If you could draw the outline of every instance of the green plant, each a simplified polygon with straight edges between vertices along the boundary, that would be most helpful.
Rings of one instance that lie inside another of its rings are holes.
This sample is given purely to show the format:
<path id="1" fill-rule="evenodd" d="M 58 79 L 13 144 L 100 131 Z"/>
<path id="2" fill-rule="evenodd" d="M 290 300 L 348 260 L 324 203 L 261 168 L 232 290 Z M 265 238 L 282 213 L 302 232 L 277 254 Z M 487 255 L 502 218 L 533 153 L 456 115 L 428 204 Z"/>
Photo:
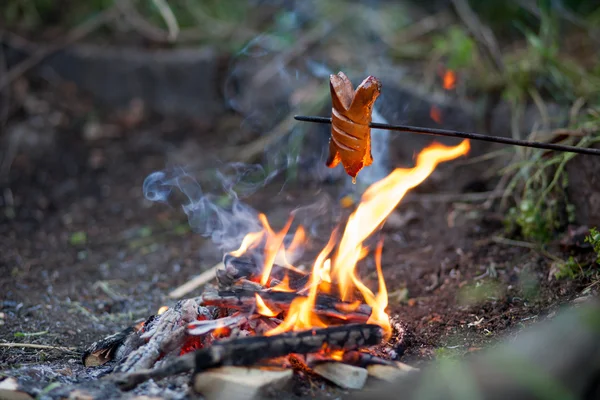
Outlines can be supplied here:
<path id="1" fill-rule="evenodd" d="M 457 348 L 441 347 L 437 348 L 435 348 L 434 351 L 435 358 L 439 360 L 443 359 L 448 360 L 454 360 L 460 358 L 463 354 L 463 352 Z"/>
<path id="2" fill-rule="evenodd" d="M 591 245 L 593 249 L 596 254 L 596 263 L 600 264 L 600 230 L 599 232 L 597 228 L 591 228 L 590 230 L 590 234 L 585 238 L 585 242 L 591 244 Z"/>
<path id="3" fill-rule="evenodd" d="M 559 263 L 555 266 L 556 270 L 554 274 L 556 279 L 574 279 L 583 274 L 583 270 L 581 265 L 571 256 L 565 261 Z"/>
<path id="4" fill-rule="evenodd" d="M 582 277 L 588 278 L 596 282 L 598 278 L 598 270 L 591 267 L 588 263 L 582 264 L 576 260 L 572 255 L 565 262 L 555 262 L 553 266 L 554 277 L 558 279 L 574 279 Z M 600 231 L 596 228 L 591 228 L 589 235 L 586 235 L 585 242 L 590 244 L 593 250 L 596 254 L 596 264 L 600 264 Z"/>
<path id="5" fill-rule="evenodd" d="M 528 151 L 523 153 L 520 161 L 516 161 L 501 172 L 512 175 L 503 195 L 505 201 L 511 196 L 514 200 L 515 206 L 509 209 L 505 222 L 505 226 L 509 232 L 517 231 L 525 239 L 543 243 L 553 238 L 555 232 L 567 224 L 574 222 L 574 206 L 568 202 L 567 191 L 569 183 L 566 167 L 568 162 L 577 156 L 572 153 L 555 153 L 548 157 Z M 574 144 L 580 147 L 588 147 L 600 141 L 600 109 L 590 108 L 572 121 L 567 131 L 586 135 L 576 143 L 576 136 L 571 136 L 565 140 L 570 144 Z"/>
<path id="6" fill-rule="evenodd" d="M 452 26 L 446 33 L 435 38 L 433 44 L 434 52 L 440 56 L 447 57 L 448 68 L 455 70 L 470 67 L 473 63 L 476 51 L 476 45 L 473 39 L 467 34 L 463 28 L 456 26 Z"/>

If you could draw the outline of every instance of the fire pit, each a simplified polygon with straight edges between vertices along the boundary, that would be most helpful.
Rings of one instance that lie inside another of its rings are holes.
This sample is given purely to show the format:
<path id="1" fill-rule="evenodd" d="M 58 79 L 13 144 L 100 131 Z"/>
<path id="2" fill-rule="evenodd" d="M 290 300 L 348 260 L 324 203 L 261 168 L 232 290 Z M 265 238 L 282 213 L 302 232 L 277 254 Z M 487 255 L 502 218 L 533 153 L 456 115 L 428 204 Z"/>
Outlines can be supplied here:
<path id="1" fill-rule="evenodd" d="M 262 229 L 245 235 L 238 249 L 225 254 L 222 268 L 216 272 L 217 286 L 207 286 L 201 296 L 180 301 L 172 308 L 162 307 L 156 314 L 132 327 L 92 344 L 84 354 L 83 361 L 88 368 L 112 361 L 115 367 L 106 379 L 115 379 L 123 390 L 129 390 L 150 379 L 159 379 L 194 370 L 193 388 L 208 398 L 256 398 L 267 390 L 285 385 L 295 373 L 299 376 L 317 375 L 345 389 L 361 389 L 370 375 L 387 381 L 412 369 L 391 359 L 389 348 L 402 339 L 403 332 L 400 324 L 392 323 L 387 312 L 387 291 L 381 268 L 382 241 L 373 246 L 367 243 L 408 191 L 425 180 L 441 162 L 454 159 L 469 152 L 469 143 L 465 141 L 453 148 L 434 144 L 419 153 L 413 169 L 396 169 L 387 177 L 368 188 L 343 229 L 334 229 L 328 241 L 316 257 L 310 269 L 295 264 L 304 245 L 310 239 L 301 225 L 291 232 L 292 217 L 280 231 L 273 230 L 264 214 L 258 214 Z M 374 254 L 377 276 L 377 290 L 371 288 L 358 277 L 357 264 L 370 254 Z"/>

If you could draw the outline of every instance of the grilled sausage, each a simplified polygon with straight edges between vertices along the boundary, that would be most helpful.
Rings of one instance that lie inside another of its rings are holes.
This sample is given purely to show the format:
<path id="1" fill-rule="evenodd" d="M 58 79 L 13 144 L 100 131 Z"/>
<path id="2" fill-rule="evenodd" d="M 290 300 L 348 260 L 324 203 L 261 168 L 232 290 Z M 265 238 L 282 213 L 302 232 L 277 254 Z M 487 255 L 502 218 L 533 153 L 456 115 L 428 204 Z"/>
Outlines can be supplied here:
<path id="1" fill-rule="evenodd" d="M 373 76 L 368 77 L 354 90 L 351 82 L 343 72 L 339 72 L 338 75 L 330 75 L 330 88 L 332 100 L 332 128 L 329 146 L 329 155 L 326 165 L 331 168 L 335 167 L 341 162 L 347 174 L 355 180 L 356 176 L 361 169 L 372 164 L 370 129 L 369 125 L 371 121 L 372 107 L 381 90 L 381 83 Z"/>

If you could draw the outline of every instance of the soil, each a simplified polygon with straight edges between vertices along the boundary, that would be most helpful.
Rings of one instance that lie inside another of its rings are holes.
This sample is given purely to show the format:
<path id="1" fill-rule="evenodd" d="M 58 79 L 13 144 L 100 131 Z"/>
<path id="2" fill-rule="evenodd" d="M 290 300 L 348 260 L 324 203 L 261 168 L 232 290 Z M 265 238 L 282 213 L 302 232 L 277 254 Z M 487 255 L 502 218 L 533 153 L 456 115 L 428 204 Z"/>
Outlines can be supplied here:
<path id="1" fill-rule="evenodd" d="M 231 126 L 236 116 L 215 125 L 190 124 L 147 117 L 129 124 L 114 116 L 99 114 L 96 120 L 105 134 L 113 123 L 117 128 L 113 136 L 91 138 L 85 135 L 90 110 L 80 104 L 89 104 L 76 96 L 70 100 L 79 105 L 77 113 L 52 101 L 55 89 L 29 94 L 63 114 L 63 122 L 53 128 L 43 125 L 31 130 L 32 144 L 21 146 L 0 193 L 0 342 L 20 342 L 76 348 L 72 351 L 0 347 L 0 369 L 9 374 L 18 374 L 19 368 L 44 365 L 54 369 L 54 375 L 42 378 L 43 373 L 32 374 L 45 386 L 57 376 L 67 378 L 80 369 L 80 351 L 95 340 L 118 331 L 154 313 L 161 306 L 174 304 L 166 297 L 169 291 L 218 262 L 223 255 L 205 238 L 190 230 L 186 217 L 177 204 L 150 203 L 142 194 L 143 178 L 175 161 L 184 164 L 187 156 L 196 161 L 223 151 L 222 126 Z M 450 163 L 440 166 L 433 183 L 426 184 L 397 208 L 394 218 L 380 232 L 384 239 L 383 268 L 389 295 L 389 314 L 404 327 L 404 334 L 395 347 L 397 358 L 413 366 L 437 357 L 460 356 L 490 346 L 500 338 L 517 333 L 521 327 L 552 316 L 558 307 L 580 296 L 588 281 L 548 279 L 552 262 L 548 252 L 563 260 L 570 254 L 556 243 L 541 251 L 525 247 L 527 243 L 497 239 L 505 235 L 500 211 L 464 201 L 440 201 L 434 194 L 490 189 L 495 183 L 479 179 L 484 167 L 478 164 L 461 169 L 460 186 L 456 184 L 457 169 Z M 278 178 L 243 201 L 268 215 L 274 227 L 282 226 L 289 212 L 299 206 L 312 204 L 317 196 L 328 195 L 336 204 L 345 192 L 341 183 L 295 182 Z M 360 270 L 367 282 L 376 284 L 373 265 L 366 261 Z M 15 115 L 8 125 L 27 123 L 30 115 Z M 195 165 L 198 172 L 210 166 Z"/>

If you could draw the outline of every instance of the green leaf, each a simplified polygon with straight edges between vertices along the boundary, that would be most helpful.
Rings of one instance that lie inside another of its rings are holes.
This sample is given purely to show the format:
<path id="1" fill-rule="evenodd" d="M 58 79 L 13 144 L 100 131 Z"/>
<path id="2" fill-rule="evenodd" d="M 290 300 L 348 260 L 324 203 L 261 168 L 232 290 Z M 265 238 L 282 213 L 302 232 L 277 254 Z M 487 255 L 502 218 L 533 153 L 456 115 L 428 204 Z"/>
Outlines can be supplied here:
<path id="1" fill-rule="evenodd" d="M 87 236 L 86 232 L 82 231 L 79 231 L 72 234 L 71 235 L 69 241 L 72 246 L 76 246 L 83 245 L 85 244 L 87 240 Z"/>

